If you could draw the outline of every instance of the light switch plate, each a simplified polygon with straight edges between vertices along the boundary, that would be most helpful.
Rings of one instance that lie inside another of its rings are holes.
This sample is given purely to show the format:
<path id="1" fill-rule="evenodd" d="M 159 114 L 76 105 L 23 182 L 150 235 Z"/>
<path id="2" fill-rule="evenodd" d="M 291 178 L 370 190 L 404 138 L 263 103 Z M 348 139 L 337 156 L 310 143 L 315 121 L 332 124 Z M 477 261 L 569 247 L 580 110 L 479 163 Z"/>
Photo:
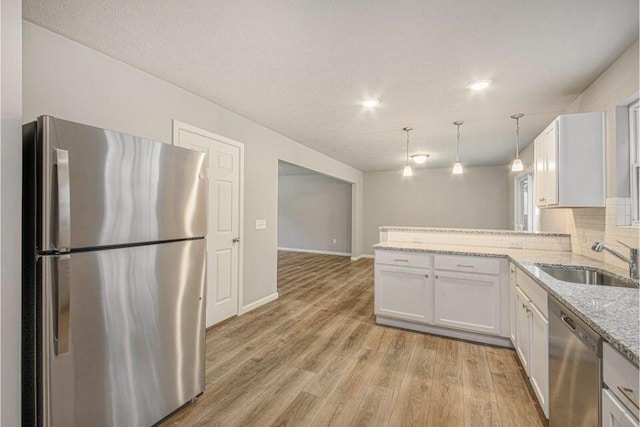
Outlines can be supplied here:
<path id="1" fill-rule="evenodd" d="M 260 230 L 268 228 L 267 227 L 267 223 L 266 219 L 258 219 L 257 221 L 256 219 L 256 224 L 255 226 L 256 230 Z"/>

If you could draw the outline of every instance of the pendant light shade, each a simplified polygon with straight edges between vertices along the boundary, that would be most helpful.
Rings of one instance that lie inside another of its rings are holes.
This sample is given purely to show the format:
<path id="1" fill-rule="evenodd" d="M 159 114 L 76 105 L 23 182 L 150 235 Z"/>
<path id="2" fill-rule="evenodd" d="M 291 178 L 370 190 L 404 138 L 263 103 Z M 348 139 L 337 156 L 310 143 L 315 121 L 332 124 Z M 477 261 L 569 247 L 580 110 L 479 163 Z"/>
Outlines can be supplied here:
<path id="1" fill-rule="evenodd" d="M 455 174 L 462 174 L 463 172 L 463 168 L 461 163 L 460 162 L 456 162 L 453 167 L 452 173 Z"/>
<path id="2" fill-rule="evenodd" d="M 523 170 L 523 164 L 519 156 L 519 133 L 520 129 L 519 126 L 519 122 L 520 118 L 524 117 L 523 113 L 512 114 L 510 117 L 516 121 L 516 156 L 512 164 L 511 171 L 514 172 L 518 172 Z"/>
<path id="3" fill-rule="evenodd" d="M 409 132 L 413 129 L 410 127 L 404 127 L 403 130 L 407 133 L 406 150 L 406 163 L 403 172 L 403 176 L 405 177 L 412 176 L 413 174 L 412 169 L 409 163 Z"/>
<path id="4" fill-rule="evenodd" d="M 459 159 L 459 155 L 460 135 L 460 128 L 464 123 L 464 121 L 456 121 L 452 123 L 457 127 L 457 131 L 456 154 L 456 161 L 453 167 L 452 173 L 455 174 L 463 174 L 463 167 Z"/>
<path id="5" fill-rule="evenodd" d="M 511 170 L 514 172 L 518 172 L 523 170 L 523 164 L 521 160 L 522 159 L 517 158 L 513 161 Z"/>

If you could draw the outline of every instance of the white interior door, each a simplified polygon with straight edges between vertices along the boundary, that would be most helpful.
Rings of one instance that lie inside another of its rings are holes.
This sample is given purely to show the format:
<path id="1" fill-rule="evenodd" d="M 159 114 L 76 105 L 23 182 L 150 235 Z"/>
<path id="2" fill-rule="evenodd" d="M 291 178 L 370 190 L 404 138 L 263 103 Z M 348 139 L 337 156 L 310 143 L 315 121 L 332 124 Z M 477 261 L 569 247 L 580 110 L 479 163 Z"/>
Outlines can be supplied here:
<path id="1" fill-rule="evenodd" d="M 206 321 L 207 327 L 238 314 L 238 294 L 240 270 L 241 198 L 241 169 L 243 148 L 241 144 L 186 124 L 174 121 L 174 144 L 207 153 L 208 157 L 208 219 Z"/>

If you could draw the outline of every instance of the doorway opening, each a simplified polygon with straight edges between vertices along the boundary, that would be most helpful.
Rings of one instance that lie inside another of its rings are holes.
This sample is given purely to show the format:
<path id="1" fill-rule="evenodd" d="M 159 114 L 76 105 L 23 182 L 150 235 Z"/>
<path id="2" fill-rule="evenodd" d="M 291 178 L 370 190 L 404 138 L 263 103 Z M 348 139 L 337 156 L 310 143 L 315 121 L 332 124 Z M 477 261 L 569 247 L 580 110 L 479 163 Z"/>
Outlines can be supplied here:
<path id="1" fill-rule="evenodd" d="M 352 249 L 352 184 L 324 174 L 279 160 L 278 169 L 278 251 L 302 252 L 350 257 Z"/>
<path id="2" fill-rule="evenodd" d="M 535 187 L 535 178 L 533 168 L 520 175 L 515 177 L 515 231 L 522 231 L 535 232 L 539 231 L 539 210 L 535 205 L 534 201 Z"/>

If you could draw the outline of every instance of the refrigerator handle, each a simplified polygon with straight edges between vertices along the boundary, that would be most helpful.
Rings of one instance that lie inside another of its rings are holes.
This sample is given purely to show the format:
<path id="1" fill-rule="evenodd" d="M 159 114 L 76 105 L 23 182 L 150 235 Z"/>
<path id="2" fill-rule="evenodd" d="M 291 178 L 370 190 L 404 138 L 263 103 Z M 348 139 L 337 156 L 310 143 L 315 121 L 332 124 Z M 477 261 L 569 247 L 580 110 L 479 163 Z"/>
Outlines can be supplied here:
<path id="1" fill-rule="evenodd" d="M 55 268 L 52 285 L 53 315 L 54 343 L 55 355 L 66 354 L 69 350 L 70 324 L 70 255 L 61 255 L 55 257 Z"/>
<path id="2" fill-rule="evenodd" d="M 68 252 L 71 244 L 70 239 L 70 189 L 69 166 L 69 151 L 64 149 L 54 148 L 53 162 L 56 167 L 57 173 L 57 213 L 56 248 L 61 252 Z"/>

